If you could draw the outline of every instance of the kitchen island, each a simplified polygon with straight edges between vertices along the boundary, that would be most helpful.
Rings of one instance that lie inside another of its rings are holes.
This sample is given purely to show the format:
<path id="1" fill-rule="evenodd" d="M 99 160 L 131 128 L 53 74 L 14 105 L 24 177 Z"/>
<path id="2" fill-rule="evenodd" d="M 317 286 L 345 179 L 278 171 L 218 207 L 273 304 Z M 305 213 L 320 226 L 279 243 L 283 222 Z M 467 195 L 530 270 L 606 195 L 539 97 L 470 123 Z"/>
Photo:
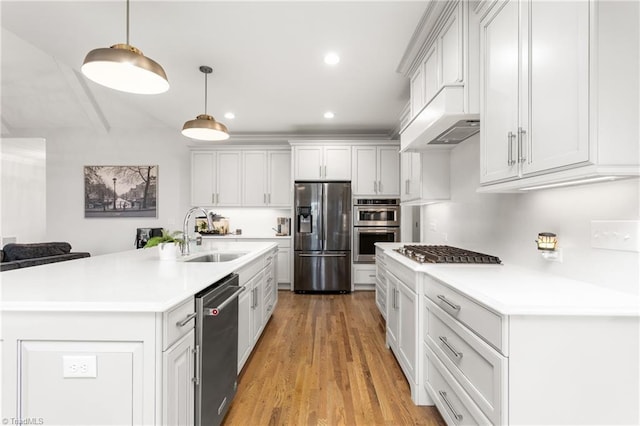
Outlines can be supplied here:
<path id="1" fill-rule="evenodd" d="M 599 286 L 511 265 L 435 264 L 420 264 L 395 251 L 402 244 L 376 244 L 376 302 L 386 320 L 387 344 L 394 353 L 410 385 L 413 401 L 419 405 L 436 405 L 448 424 L 640 424 L 640 303 L 637 295 L 621 293 Z"/>
<path id="2" fill-rule="evenodd" d="M 215 241 L 192 249 L 192 254 L 186 259 L 160 260 L 157 249 L 134 250 L 19 270 L 3 272 L 1 276 L 2 350 L 2 418 L 13 424 L 177 424 L 193 422 L 194 334 L 194 294 L 236 271 L 251 305 L 246 313 L 240 308 L 239 356 L 244 355 L 244 360 L 238 360 L 238 367 L 242 366 L 274 309 L 277 298 L 274 260 L 278 245 L 266 242 L 227 242 Z M 246 253 L 235 260 L 217 263 L 184 261 L 204 253 Z"/>

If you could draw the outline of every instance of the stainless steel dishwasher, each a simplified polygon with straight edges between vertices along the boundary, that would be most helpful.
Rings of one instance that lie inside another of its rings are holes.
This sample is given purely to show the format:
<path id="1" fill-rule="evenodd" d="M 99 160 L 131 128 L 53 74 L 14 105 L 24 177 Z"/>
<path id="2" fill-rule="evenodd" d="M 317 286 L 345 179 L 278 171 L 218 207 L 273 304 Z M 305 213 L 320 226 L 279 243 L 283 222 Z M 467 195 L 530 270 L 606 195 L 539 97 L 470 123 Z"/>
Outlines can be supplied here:
<path id="1" fill-rule="evenodd" d="M 245 288 L 239 286 L 238 274 L 231 274 L 195 295 L 196 311 L 196 361 L 195 384 L 195 426 L 217 426 L 221 424 L 236 393 L 237 385 L 238 339 L 238 296 Z"/>

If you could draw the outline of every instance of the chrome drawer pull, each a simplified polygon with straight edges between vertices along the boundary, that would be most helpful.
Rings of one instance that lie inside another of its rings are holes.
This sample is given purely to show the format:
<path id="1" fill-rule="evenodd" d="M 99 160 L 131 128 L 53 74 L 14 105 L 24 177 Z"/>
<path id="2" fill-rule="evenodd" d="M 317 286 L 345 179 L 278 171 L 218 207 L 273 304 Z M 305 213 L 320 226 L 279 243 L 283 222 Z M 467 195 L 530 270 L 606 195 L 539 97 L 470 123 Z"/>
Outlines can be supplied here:
<path id="1" fill-rule="evenodd" d="M 456 412 L 452 405 L 447 398 L 447 396 L 446 392 L 442 391 L 438 391 L 438 392 L 445 403 L 453 415 L 456 420 L 460 421 L 464 418 L 463 417 L 462 415 Z"/>
<path id="2" fill-rule="evenodd" d="M 446 337 L 442 336 L 439 336 L 439 339 L 443 344 L 453 355 L 458 361 L 462 358 L 463 354 L 462 352 L 458 352 L 448 341 Z"/>
<path id="3" fill-rule="evenodd" d="M 452 309 L 456 311 L 459 311 L 461 307 L 459 305 L 455 304 L 448 300 L 446 298 L 444 295 L 437 295 L 438 300 L 439 299 L 447 305 Z"/>
<path id="4" fill-rule="evenodd" d="M 189 314 L 186 318 L 181 321 L 176 322 L 176 326 L 178 327 L 182 327 L 186 325 L 190 320 L 196 317 L 196 312 L 192 312 L 194 313 Z"/>

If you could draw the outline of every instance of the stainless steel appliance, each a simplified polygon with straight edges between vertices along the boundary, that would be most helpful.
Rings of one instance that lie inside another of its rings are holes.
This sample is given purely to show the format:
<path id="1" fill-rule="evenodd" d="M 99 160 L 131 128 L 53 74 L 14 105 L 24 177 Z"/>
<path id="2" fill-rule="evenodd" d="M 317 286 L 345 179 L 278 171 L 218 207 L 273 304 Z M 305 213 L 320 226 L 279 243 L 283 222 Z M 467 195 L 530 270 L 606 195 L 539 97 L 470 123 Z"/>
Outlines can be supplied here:
<path id="1" fill-rule="evenodd" d="M 303 292 L 349 292 L 351 288 L 351 250 L 351 184 L 347 182 L 297 182 L 295 186 L 295 193 L 294 277 L 294 291 L 298 293 Z"/>
<path id="2" fill-rule="evenodd" d="M 492 264 L 500 264 L 501 260 L 498 257 L 455 247 L 443 245 L 404 245 L 404 246 L 394 250 L 419 263 L 455 263 Z"/>
<path id="3" fill-rule="evenodd" d="M 375 243 L 380 242 L 400 242 L 400 199 L 361 199 L 354 199 L 353 259 L 357 263 L 375 263 Z"/>
<path id="4" fill-rule="evenodd" d="M 245 288 L 239 286 L 238 274 L 231 274 L 195 295 L 196 313 L 196 343 L 195 406 L 195 426 L 215 426 L 220 425 L 236 393 L 237 385 L 238 339 L 238 296 Z"/>
<path id="5" fill-rule="evenodd" d="M 400 226 L 400 212 L 399 199 L 354 199 L 354 226 Z"/>

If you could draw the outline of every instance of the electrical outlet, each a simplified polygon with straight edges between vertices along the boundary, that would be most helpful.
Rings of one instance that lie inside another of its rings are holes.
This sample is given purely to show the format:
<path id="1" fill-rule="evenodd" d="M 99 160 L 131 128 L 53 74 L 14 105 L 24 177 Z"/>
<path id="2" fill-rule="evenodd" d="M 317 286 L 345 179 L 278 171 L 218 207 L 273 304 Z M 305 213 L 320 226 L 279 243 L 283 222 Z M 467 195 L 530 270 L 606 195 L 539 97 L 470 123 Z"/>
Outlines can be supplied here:
<path id="1" fill-rule="evenodd" d="M 640 252 L 640 220 L 621 220 L 605 221 L 595 220 L 591 222 L 591 246 L 595 248 L 636 252 Z"/>
<path id="2" fill-rule="evenodd" d="M 63 378 L 93 378 L 97 377 L 97 368 L 96 355 L 91 356 L 63 356 Z"/>

